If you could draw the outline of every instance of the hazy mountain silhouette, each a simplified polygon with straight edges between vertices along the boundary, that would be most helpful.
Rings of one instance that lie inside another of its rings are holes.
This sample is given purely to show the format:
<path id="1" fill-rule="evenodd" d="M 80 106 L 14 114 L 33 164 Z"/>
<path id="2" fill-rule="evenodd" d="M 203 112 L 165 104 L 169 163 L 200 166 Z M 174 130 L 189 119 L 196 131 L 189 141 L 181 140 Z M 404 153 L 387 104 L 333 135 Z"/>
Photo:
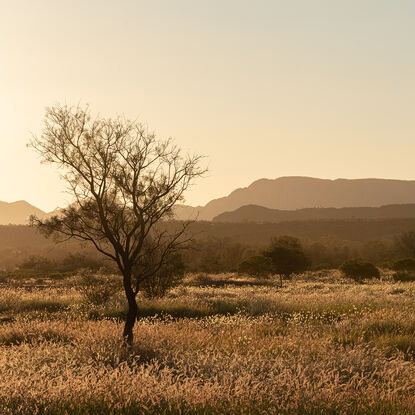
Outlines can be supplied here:
<path id="1" fill-rule="evenodd" d="M 213 218 L 214 222 L 242 223 L 246 222 L 261 223 L 277 223 L 287 221 L 326 220 L 365 219 L 392 219 L 415 218 L 415 204 L 404 204 L 400 205 L 389 205 L 378 207 L 357 207 L 335 208 L 307 208 L 295 210 L 284 210 L 270 209 L 265 207 L 253 205 L 244 206 L 233 211 L 223 213 Z"/>
<path id="2" fill-rule="evenodd" d="M 351 207 L 377 207 L 385 205 L 415 203 L 415 181 L 383 179 L 337 179 L 333 180 L 293 176 L 295 177 L 283 177 L 275 179 L 261 179 L 254 182 L 248 187 L 235 190 L 227 196 L 210 201 L 205 206 L 178 210 L 177 219 L 187 219 L 191 216 L 196 217 L 200 220 L 210 220 L 222 213 L 232 211 L 246 205 L 256 205 L 272 209 L 291 210 L 321 207 L 332 208 Z"/>
<path id="3" fill-rule="evenodd" d="M 15 224 L 28 224 L 30 215 L 35 215 L 41 218 L 45 218 L 48 214 L 38 208 L 23 200 L 10 203 L 0 201 L 0 225 Z"/>
<path id="4" fill-rule="evenodd" d="M 283 177 L 275 179 L 261 179 L 254 182 L 249 187 L 237 189 L 225 197 L 212 200 L 204 206 L 195 207 L 183 205 L 178 205 L 175 209 L 175 218 L 184 220 L 188 219 L 211 220 L 222 213 L 231 212 L 244 206 L 251 205 L 287 211 L 309 208 L 376 207 L 390 205 L 415 203 L 415 181 L 382 179 L 337 179 L 333 180 L 304 177 Z M 29 216 L 33 214 L 43 218 L 57 212 L 46 213 L 24 201 L 19 201 L 12 203 L 0 202 L 0 224 L 27 224 Z M 270 212 L 263 211 L 265 216 Z M 270 216 L 275 218 L 275 212 Z M 268 221 L 268 219 L 261 219 L 261 221 Z"/>
<path id="5" fill-rule="evenodd" d="M 200 213 L 203 209 L 203 207 L 201 206 L 194 207 L 192 206 L 179 204 L 174 206 L 173 210 L 174 216 L 175 219 L 182 220 L 200 220 Z"/>

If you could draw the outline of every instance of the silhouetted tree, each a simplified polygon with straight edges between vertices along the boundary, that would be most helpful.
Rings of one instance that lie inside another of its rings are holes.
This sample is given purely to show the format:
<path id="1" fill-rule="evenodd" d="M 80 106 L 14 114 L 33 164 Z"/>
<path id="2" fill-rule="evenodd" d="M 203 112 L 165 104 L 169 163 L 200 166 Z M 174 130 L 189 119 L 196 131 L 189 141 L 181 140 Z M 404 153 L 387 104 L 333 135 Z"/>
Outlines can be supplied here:
<path id="1" fill-rule="evenodd" d="M 282 276 L 289 278 L 294 273 L 302 272 L 310 265 L 310 261 L 303 251 L 303 248 L 300 242 L 297 238 L 289 236 L 283 236 L 276 238 L 272 238 L 270 246 L 264 253 L 264 256 L 268 257 L 273 261 L 275 272 L 280 275 L 280 284 L 282 287 Z"/>
<path id="2" fill-rule="evenodd" d="M 128 344 L 133 343 L 133 329 L 138 313 L 136 297 L 142 283 L 151 279 L 162 268 L 169 256 L 185 243 L 184 233 L 186 222 L 168 229 L 157 225 L 172 216 L 172 207 L 183 199 L 183 195 L 192 181 L 204 172 L 200 167 L 201 156 L 183 156 L 171 139 L 160 141 L 142 125 L 123 118 L 112 119 L 98 118 L 93 119 L 88 108 L 60 106 L 47 108 L 42 135 L 34 138 L 29 145 L 41 155 L 43 162 L 58 165 L 75 201 L 58 215 L 46 220 L 31 217 L 31 223 L 45 234 L 66 238 L 75 238 L 93 244 L 98 251 L 116 263 L 123 277 L 123 285 L 128 304 L 128 310 L 123 335 Z"/>

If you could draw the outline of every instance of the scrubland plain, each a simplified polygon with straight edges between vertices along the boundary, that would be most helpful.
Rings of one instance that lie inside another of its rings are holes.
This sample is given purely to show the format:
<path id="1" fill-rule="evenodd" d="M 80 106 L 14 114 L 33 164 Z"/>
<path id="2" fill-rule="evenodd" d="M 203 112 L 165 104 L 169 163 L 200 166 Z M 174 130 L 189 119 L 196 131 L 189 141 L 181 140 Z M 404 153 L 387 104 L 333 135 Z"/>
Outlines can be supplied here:
<path id="1" fill-rule="evenodd" d="M 80 278 L 74 277 L 59 280 L 1 281 L 0 293 L 0 413 L 5 414 L 362 414 L 415 414 L 415 283 L 396 283 L 385 273 L 380 281 L 357 284 L 342 278 L 338 271 L 299 275 L 280 288 L 271 280 L 262 282 L 231 275 L 192 275 L 162 299 L 139 298 L 140 319 L 135 328 L 135 344 L 130 349 L 121 343 L 122 321 L 125 310 L 122 291 L 115 291 L 95 297 L 80 287 Z"/>

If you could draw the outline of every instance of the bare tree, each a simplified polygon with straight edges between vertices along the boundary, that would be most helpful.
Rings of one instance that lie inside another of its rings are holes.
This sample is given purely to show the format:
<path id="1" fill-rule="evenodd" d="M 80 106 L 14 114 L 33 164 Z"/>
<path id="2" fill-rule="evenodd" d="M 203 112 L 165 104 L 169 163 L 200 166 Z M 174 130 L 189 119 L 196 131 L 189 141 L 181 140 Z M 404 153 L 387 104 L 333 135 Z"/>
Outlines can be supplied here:
<path id="1" fill-rule="evenodd" d="M 55 106 L 47 109 L 42 134 L 32 139 L 29 145 L 39 153 L 44 163 L 56 164 L 68 186 L 68 191 L 74 196 L 74 202 L 55 216 L 45 221 L 32 216 L 31 223 L 47 236 L 54 235 L 61 239 L 73 238 L 93 244 L 98 251 L 116 263 L 123 277 L 123 284 L 128 304 L 128 309 L 123 336 L 128 344 L 133 343 L 133 329 L 138 313 L 136 298 L 140 288 L 140 284 L 149 279 L 161 269 L 171 254 L 185 243 L 184 233 L 187 223 L 176 226 L 160 226 L 161 222 L 172 217 L 172 208 L 178 202 L 183 200 L 183 194 L 195 178 L 199 177 L 206 171 L 200 167 L 201 156 L 183 156 L 171 139 L 160 141 L 141 124 L 122 118 L 112 119 L 92 118 L 88 107 Z"/>

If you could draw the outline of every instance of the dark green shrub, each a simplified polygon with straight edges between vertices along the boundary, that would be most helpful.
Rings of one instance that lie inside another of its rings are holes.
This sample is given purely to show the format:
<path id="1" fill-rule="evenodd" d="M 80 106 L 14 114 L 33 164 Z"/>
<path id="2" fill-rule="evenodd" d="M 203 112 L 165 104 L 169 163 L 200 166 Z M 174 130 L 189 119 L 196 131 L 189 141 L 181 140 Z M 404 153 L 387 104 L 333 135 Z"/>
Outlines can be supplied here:
<path id="1" fill-rule="evenodd" d="M 165 264 L 152 276 L 146 279 L 141 283 L 139 288 L 147 298 L 160 298 L 166 295 L 169 290 L 180 284 L 184 276 L 185 267 L 181 255 L 175 253 L 170 256 Z"/>
<path id="2" fill-rule="evenodd" d="M 359 260 L 350 260 L 342 264 L 339 269 L 343 272 L 345 276 L 350 278 L 358 282 L 362 282 L 364 279 L 379 278 L 380 276 L 379 270 L 372 264 L 368 262 L 364 262 Z"/>
<path id="3" fill-rule="evenodd" d="M 397 261 L 392 265 L 392 269 L 396 271 L 415 271 L 415 259 L 411 258 L 405 258 L 407 259 L 402 259 Z"/>
<path id="4" fill-rule="evenodd" d="M 258 256 L 253 256 L 243 261 L 239 264 L 238 271 L 239 273 L 246 274 L 250 276 L 266 278 L 275 273 L 274 266 L 272 259 L 268 257 L 261 255 L 256 255 Z"/>

